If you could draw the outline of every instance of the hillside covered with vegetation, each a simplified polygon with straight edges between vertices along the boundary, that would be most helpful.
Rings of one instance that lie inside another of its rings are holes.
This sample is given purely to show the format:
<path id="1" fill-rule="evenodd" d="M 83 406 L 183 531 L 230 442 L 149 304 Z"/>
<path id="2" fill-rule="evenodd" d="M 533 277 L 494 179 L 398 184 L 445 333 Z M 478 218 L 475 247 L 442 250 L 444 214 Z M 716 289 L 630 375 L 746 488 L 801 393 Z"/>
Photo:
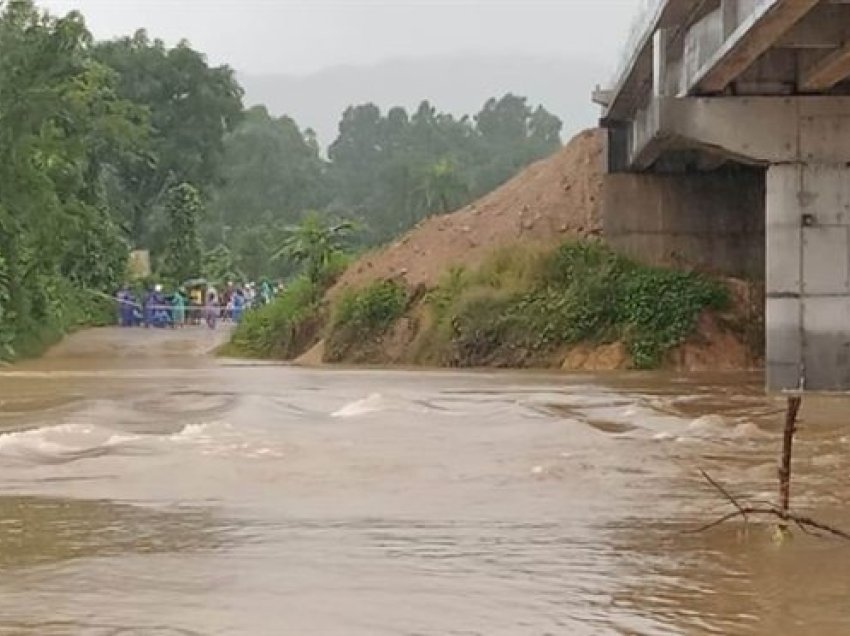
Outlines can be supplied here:
<path id="1" fill-rule="evenodd" d="M 113 310 L 103 296 L 112 294 L 125 277 L 128 252 L 133 249 L 149 249 L 156 279 L 176 284 L 186 276 L 247 279 L 288 277 L 298 271 L 299 261 L 285 257 L 284 245 L 307 216 L 327 225 L 350 221 L 349 247 L 359 249 L 384 242 L 432 214 L 443 213 L 468 202 L 512 176 L 517 170 L 559 148 L 561 122 L 541 107 L 533 108 L 513 94 L 488 101 L 476 115 L 455 117 L 424 101 L 414 114 L 397 107 L 384 114 L 372 104 L 353 105 L 341 115 L 338 137 L 325 154 L 311 133 L 286 116 L 274 117 L 263 107 L 244 109 L 242 89 L 229 66 L 214 67 L 186 41 L 171 48 L 143 31 L 108 42 L 95 42 L 79 12 L 53 17 L 26 0 L 8 0 L 0 10 L 0 359 L 36 352 L 74 326 L 110 321 Z"/>
<path id="2" fill-rule="evenodd" d="M 305 266 L 277 301 L 245 316 L 225 352 L 241 356 L 295 360 L 303 363 L 420 364 L 434 366 L 592 369 L 649 368 L 749 368 L 757 365 L 760 352 L 761 294 L 756 284 L 717 279 L 704 274 L 648 266 L 622 257 L 605 244 L 599 203 L 605 185 L 600 173 L 601 138 L 595 131 L 585 131 L 552 156 L 532 165 L 488 195 L 455 212 L 426 219 L 391 243 L 356 257 L 346 268 L 345 228 L 303 226 L 294 245 Z"/>

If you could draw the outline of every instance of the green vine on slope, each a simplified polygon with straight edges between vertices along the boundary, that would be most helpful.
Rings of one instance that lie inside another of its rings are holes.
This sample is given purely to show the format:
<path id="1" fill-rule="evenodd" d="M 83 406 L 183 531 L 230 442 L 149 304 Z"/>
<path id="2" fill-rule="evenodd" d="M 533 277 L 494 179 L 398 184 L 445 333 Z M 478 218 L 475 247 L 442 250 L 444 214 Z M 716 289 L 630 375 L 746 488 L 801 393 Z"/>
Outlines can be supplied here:
<path id="1" fill-rule="evenodd" d="M 728 301 L 727 292 L 720 283 L 696 274 L 638 265 L 597 242 L 572 242 L 564 244 L 542 260 L 532 276 L 525 275 L 525 289 L 506 290 L 494 283 L 433 292 L 431 296 L 442 300 L 434 315 L 437 329 L 449 333 L 449 341 L 442 344 L 449 352 L 443 356 L 448 363 L 463 366 L 502 364 L 509 366 L 527 366 L 543 362 L 561 347 L 586 341 L 597 342 L 623 341 L 635 367 L 643 369 L 659 366 L 670 349 L 684 342 L 693 331 L 698 315 L 705 309 L 722 309 Z M 511 275 L 503 262 L 504 277 Z M 528 267 L 526 258 L 519 266 Z"/>

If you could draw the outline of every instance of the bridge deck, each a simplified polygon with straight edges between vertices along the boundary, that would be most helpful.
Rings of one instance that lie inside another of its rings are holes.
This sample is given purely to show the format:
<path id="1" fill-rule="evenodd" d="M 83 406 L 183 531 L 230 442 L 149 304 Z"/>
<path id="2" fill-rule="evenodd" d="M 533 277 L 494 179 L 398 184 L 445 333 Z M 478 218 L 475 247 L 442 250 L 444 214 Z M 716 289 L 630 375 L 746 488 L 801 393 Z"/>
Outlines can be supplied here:
<path id="1" fill-rule="evenodd" d="M 653 96 L 699 96 L 723 94 L 778 95 L 831 92 L 850 76 L 850 0 L 655 0 L 639 21 L 636 42 L 614 86 L 603 98 L 603 124 L 631 121 L 639 110 L 646 107 Z"/>

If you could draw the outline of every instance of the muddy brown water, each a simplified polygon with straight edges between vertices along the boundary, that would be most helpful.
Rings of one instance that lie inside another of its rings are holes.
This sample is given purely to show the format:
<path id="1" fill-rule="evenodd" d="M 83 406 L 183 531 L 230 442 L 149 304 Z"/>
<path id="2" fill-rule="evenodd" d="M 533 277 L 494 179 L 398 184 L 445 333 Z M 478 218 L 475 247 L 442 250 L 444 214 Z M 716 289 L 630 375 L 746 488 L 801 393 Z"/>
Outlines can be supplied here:
<path id="1" fill-rule="evenodd" d="M 0 634 L 100 634 L 581 635 L 634 634 L 845 635 L 850 633 L 850 544 L 803 536 L 781 546 L 773 542 L 768 526 L 734 523 L 700 535 L 688 532 L 729 509 L 696 473 L 701 466 L 740 495 L 773 499 L 782 402 L 763 397 L 757 375 L 675 377 L 661 374 L 586 375 L 343 369 L 321 370 L 215 359 L 205 354 L 217 336 L 202 329 L 172 332 L 102 330 L 82 333 L 42 360 L 0 369 Z M 837 398 L 806 398 L 794 464 L 793 503 L 827 522 L 850 528 L 850 402 Z"/>

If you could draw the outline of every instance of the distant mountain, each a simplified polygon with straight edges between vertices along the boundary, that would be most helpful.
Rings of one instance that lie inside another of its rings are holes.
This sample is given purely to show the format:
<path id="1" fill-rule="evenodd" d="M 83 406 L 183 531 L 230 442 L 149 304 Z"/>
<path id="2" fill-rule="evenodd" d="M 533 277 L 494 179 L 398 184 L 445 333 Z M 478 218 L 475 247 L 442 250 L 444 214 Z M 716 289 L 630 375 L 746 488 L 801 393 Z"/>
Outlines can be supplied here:
<path id="1" fill-rule="evenodd" d="M 340 115 L 347 106 L 372 101 L 383 109 L 398 105 L 413 109 L 426 98 L 438 109 L 460 115 L 477 113 L 487 98 L 501 96 L 508 92 L 528 97 L 532 105 L 541 104 L 564 121 L 564 138 L 594 124 L 599 110 L 590 102 L 590 94 L 595 84 L 604 84 L 607 74 L 604 66 L 591 60 L 564 59 L 517 56 L 464 55 L 433 58 L 396 59 L 372 66 L 330 68 L 308 76 L 239 74 L 239 79 L 246 91 L 247 105 L 265 104 L 273 114 L 292 116 L 302 128 L 311 127 L 316 131 L 323 146 L 329 145 L 336 137 Z"/>

